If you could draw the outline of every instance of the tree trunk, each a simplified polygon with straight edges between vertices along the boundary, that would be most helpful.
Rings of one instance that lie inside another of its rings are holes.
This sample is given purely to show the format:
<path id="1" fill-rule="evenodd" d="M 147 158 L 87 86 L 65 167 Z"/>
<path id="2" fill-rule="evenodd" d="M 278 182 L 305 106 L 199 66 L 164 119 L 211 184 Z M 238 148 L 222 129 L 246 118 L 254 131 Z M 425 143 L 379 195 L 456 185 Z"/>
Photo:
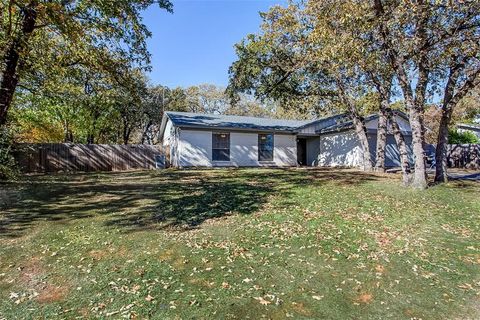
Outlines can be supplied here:
<path id="1" fill-rule="evenodd" d="M 101 128 L 99 133 L 98 131 L 97 133 L 97 124 L 100 113 L 98 109 L 97 111 L 97 106 L 94 106 L 94 108 L 90 110 L 91 121 L 91 129 L 90 127 L 89 132 L 87 135 L 87 144 L 94 144 L 95 142 L 95 135 L 97 138 L 97 143 L 101 136 Z M 92 108 L 92 107 L 91 103 L 87 102 L 86 106 L 88 109 Z"/>
<path id="2" fill-rule="evenodd" d="M 0 86 L 0 125 L 5 125 L 7 118 L 7 114 L 13 99 L 14 93 L 18 84 L 19 78 L 19 65 L 21 65 L 21 61 L 20 52 L 24 52 L 28 46 L 28 41 L 34 29 L 37 16 L 36 8 L 37 6 L 37 1 L 31 1 L 27 6 L 21 9 L 22 20 L 21 25 L 21 29 L 18 36 L 13 40 L 2 58 L 0 65 L 4 65 L 3 71 L 1 69 L 2 79 Z"/>
<path id="3" fill-rule="evenodd" d="M 442 106 L 442 116 L 440 122 L 435 155 L 436 168 L 435 177 L 436 182 L 448 182 L 447 169 L 447 154 L 448 132 L 448 128 L 451 121 L 453 111 L 458 102 L 473 88 L 479 85 L 480 68 L 469 74 L 464 84 L 454 94 L 457 81 L 465 64 L 461 59 L 457 64 L 451 67 L 447 83 L 445 88 Z"/>
<path id="4" fill-rule="evenodd" d="M 411 182 L 411 186 L 418 189 L 426 189 L 428 186 L 428 178 L 426 170 L 425 154 L 424 143 L 425 145 L 424 124 L 423 114 L 424 112 L 424 94 L 426 86 L 428 82 L 428 72 L 423 68 L 421 68 L 422 72 L 419 73 L 419 77 L 417 85 L 416 96 L 414 98 L 406 72 L 401 62 L 397 61 L 395 65 L 396 67 L 398 78 L 405 100 L 406 105 L 409 112 L 409 118 L 412 134 L 412 149 L 414 157 L 414 171 L 413 178 Z"/>
<path id="5" fill-rule="evenodd" d="M 350 115 L 349 115 L 352 120 L 357 137 L 360 143 L 363 150 L 362 161 L 363 171 L 372 171 L 373 169 L 372 159 L 369 146 L 366 127 L 362 117 L 359 114 L 354 103 L 347 94 L 342 81 L 337 78 L 337 85 L 339 89 L 341 101 L 346 105 L 349 111 Z"/>
<path id="6" fill-rule="evenodd" d="M 66 120 L 63 121 L 64 133 L 64 142 L 67 143 L 73 143 L 73 134 L 70 128 L 69 122 Z"/>
<path id="7" fill-rule="evenodd" d="M 148 130 L 149 132 L 150 128 L 152 125 L 153 124 L 151 120 L 149 120 L 147 124 L 145 126 L 143 130 L 141 141 L 141 144 L 144 144 L 147 139 L 149 140 L 148 143 L 148 144 L 152 144 L 148 135 Z"/>
<path id="8" fill-rule="evenodd" d="M 413 107 L 409 109 L 410 114 L 409 116 L 412 133 L 412 146 L 414 158 L 414 172 L 412 184 L 414 188 L 422 189 L 426 189 L 428 186 L 428 180 L 426 168 L 424 145 L 424 130 L 423 117 L 422 112 Z"/>
<path id="9" fill-rule="evenodd" d="M 375 170 L 378 172 L 385 172 L 385 150 L 387 142 L 388 119 L 391 113 L 390 104 L 391 88 L 392 86 L 393 76 L 389 75 L 382 74 L 381 76 L 378 76 L 372 72 L 369 72 L 370 77 L 376 88 L 378 93 L 378 98 L 379 116 L 377 130 L 376 159 Z"/>
<path id="10" fill-rule="evenodd" d="M 382 98 L 382 105 L 379 111 L 378 125 L 377 132 L 376 156 L 375 170 L 378 172 L 385 172 L 385 150 L 387 142 L 387 123 L 388 119 L 387 117 L 388 101 L 384 101 Z"/>
<path id="11" fill-rule="evenodd" d="M 448 182 L 447 169 L 447 154 L 448 132 L 448 126 L 450 122 L 452 113 L 452 109 L 442 112 L 442 116 L 440 122 L 435 153 L 436 170 L 435 175 L 435 182 Z"/>
<path id="12" fill-rule="evenodd" d="M 123 126 L 122 135 L 123 144 L 126 145 L 128 144 L 130 138 L 131 130 L 129 125 L 128 116 L 127 114 L 123 114 L 122 117 Z"/>
<path id="13" fill-rule="evenodd" d="M 73 134 L 71 130 L 67 128 L 64 133 L 64 142 L 67 143 L 71 143 L 75 142 L 73 140 Z"/>
<path id="14" fill-rule="evenodd" d="M 423 116 L 425 92 L 428 83 L 429 73 L 426 67 L 428 58 L 425 50 L 419 50 L 418 54 L 418 72 L 417 83 L 415 87 L 415 98 L 412 89 L 412 83 L 409 81 L 407 72 L 408 64 L 404 59 L 403 55 L 398 52 L 389 31 L 387 23 L 384 20 L 385 11 L 381 0 L 375 0 L 373 8 L 378 18 L 381 22 L 379 26 L 380 34 L 383 40 L 383 47 L 392 66 L 396 73 L 398 81 L 403 93 L 406 105 L 409 111 L 409 119 L 412 131 L 412 142 L 414 158 L 414 166 L 415 170 L 412 183 L 413 188 L 424 189 L 428 188 L 428 179 L 426 169 L 424 145 L 424 129 Z M 415 36 L 420 49 L 428 38 L 425 29 L 428 15 L 424 14 L 420 17 Z M 419 9 L 425 10 L 423 4 Z"/>
<path id="15" fill-rule="evenodd" d="M 352 118 L 356 134 L 359 140 L 363 150 L 363 171 L 373 171 L 372 161 L 368 139 L 365 125 L 362 118 L 360 118 L 356 113 L 352 113 Z"/>
<path id="16" fill-rule="evenodd" d="M 426 85 L 428 82 L 428 73 L 425 69 L 420 68 L 422 72 L 419 72 L 419 79 L 417 85 L 416 95 L 414 99 L 404 66 L 399 63 L 398 62 L 397 69 L 398 78 L 404 95 L 407 108 L 409 112 L 409 118 L 412 134 L 412 150 L 414 157 L 414 171 L 413 178 L 411 182 L 411 186 L 418 189 L 426 189 L 428 186 L 428 178 L 426 169 L 425 152 L 425 148 L 424 121 L 423 117 L 424 111 L 424 96 Z"/>
<path id="17" fill-rule="evenodd" d="M 123 144 L 126 145 L 129 143 L 131 131 L 127 126 L 125 126 L 123 132 Z"/>
<path id="18" fill-rule="evenodd" d="M 407 144 L 406 146 L 405 139 L 400 129 L 397 121 L 396 116 L 393 112 L 389 112 L 389 119 L 392 129 L 393 133 L 399 152 L 400 160 L 400 164 L 402 172 L 402 179 L 404 186 L 408 186 L 410 183 L 411 177 L 410 162 L 409 164 Z"/>

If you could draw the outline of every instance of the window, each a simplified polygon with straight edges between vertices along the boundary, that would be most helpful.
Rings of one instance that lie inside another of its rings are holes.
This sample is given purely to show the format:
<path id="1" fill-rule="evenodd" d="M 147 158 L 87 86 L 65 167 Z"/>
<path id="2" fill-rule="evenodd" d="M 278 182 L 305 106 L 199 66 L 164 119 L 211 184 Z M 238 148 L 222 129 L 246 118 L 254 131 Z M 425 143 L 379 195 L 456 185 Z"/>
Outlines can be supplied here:
<path id="1" fill-rule="evenodd" d="M 258 160 L 261 161 L 273 161 L 274 143 L 274 135 L 272 134 L 259 134 L 258 137 Z"/>
<path id="2" fill-rule="evenodd" d="M 230 161 L 230 134 L 228 133 L 212 133 L 212 160 L 215 161 Z"/>

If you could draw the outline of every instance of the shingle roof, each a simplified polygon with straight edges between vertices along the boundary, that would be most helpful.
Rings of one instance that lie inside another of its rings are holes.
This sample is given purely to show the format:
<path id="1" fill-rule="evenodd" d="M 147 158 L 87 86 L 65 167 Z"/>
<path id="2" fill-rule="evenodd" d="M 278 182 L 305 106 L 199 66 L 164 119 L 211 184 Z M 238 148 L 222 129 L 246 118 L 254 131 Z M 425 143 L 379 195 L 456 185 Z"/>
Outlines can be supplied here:
<path id="1" fill-rule="evenodd" d="M 343 131 L 353 128 L 353 123 L 346 113 L 313 120 L 294 120 L 274 119 L 245 116 L 221 115 L 195 113 L 187 112 L 179 112 L 167 111 L 165 113 L 175 126 L 181 127 L 209 129 L 213 128 L 222 129 L 232 129 L 245 130 L 281 132 L 298 133 L 307 127 L 314 126 L 316 134 Z M 369 121 L 375 119 L 379 115 L 373 114 L 365 117 L 365 121 Z M 407 116 L 402 112 L 397 111 L 397 114 L 408 120 Z"/>
<path id="2" fill-rule="evenodd" d="M 458 124 L 457 127 L 460 128 L 467 129 L 475 131 L 480 131 L 480 125 L 476 124 Z"/>
<path id="3" fill-rule="evenodd" d="M 255 117 L 243 116 L 220 115 L 193 113 L 187 112 L 174 112 L 168 111 L 166 114 L 173 124 L 180 127 L 215 128 L 223 129 L 230 128 L 248 130 L 282 131 L 294 132 L 299 128 L 315 121 L 316 120 L 306 120 L 302 121 L 298 120 L 294 120 L 272 119 Z"/>

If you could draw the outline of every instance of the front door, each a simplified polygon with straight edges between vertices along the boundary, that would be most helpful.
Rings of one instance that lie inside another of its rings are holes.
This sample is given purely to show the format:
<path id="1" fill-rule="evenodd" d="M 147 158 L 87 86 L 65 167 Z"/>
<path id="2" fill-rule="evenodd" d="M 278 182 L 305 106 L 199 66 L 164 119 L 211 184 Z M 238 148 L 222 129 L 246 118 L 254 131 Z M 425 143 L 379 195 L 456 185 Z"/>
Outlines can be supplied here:
<path id="1" fill-rule="evenodd" d="M 307 165 L 306 143 L 306 139 L 304 138 L 297 138 L 297 160 L 298 164 L 303 166 Z"/>

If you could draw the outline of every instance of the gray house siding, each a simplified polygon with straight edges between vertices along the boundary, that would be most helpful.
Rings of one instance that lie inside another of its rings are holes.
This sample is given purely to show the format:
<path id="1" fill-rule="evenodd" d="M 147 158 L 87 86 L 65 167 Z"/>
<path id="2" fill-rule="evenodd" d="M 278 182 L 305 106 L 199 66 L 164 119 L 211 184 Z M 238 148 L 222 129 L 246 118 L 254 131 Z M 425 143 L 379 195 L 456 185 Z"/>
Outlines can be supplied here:
<path id="1" fill-rule="evenodd" d="M 395 140 L 394 136 L 391 134 L 387 134 L 387 144 L 385 150 L 385 167 L 400 167 L 400 157 L 398 147 Z M 372 156 L 372 159 L 375 164 L 376 158 L 376 149 L 377 137 L 376 133 L 369 133 L 368 136 L 370 152 Z M 404 135 L 405 140 L 409 154 L 412 155 L 411 144 L 411 135 Z M 411 156 L 409 160 L 413 165 L 413 160 Z"/>
<path id="2" fill-rule="evenodd" d="M 327 134 L 320 136 L 320 152 L 318 166 L 330 166 L 334 167 L 336 166 L 357 167 L 361 165 L 362 153 L 362 149 L 354 131 L 352 130 L 345 131 Z"/>
<path id="3" fill-rule="evenodd" d="M 162 142 L 162 146 L 165 151 L 166 155 L 169 165 L 178 166 L 179 161 L 178 146 L 178 133 L 179 129 L 173 125 L 171 121 L 167 120 L 164 131 Z"/>
<path id="4" fill-rule="evenodd" d="M 179 167 L 204 167 L 227 166 L 241 167 L 242 166 L 270 166 L 287 167 L 296 165 L 296 137 L 292 134 L 274 134 L 274 148 L 273 161 L 258 161 L 258 133 L 243 132 L 223 130 L 210 131 L 204 130 L 180 129 L 179 140 L 179 152 L 180 156 Z M 212 161 L 212 132 L 224 132 L 230 134 L 230 161 Z"/>

